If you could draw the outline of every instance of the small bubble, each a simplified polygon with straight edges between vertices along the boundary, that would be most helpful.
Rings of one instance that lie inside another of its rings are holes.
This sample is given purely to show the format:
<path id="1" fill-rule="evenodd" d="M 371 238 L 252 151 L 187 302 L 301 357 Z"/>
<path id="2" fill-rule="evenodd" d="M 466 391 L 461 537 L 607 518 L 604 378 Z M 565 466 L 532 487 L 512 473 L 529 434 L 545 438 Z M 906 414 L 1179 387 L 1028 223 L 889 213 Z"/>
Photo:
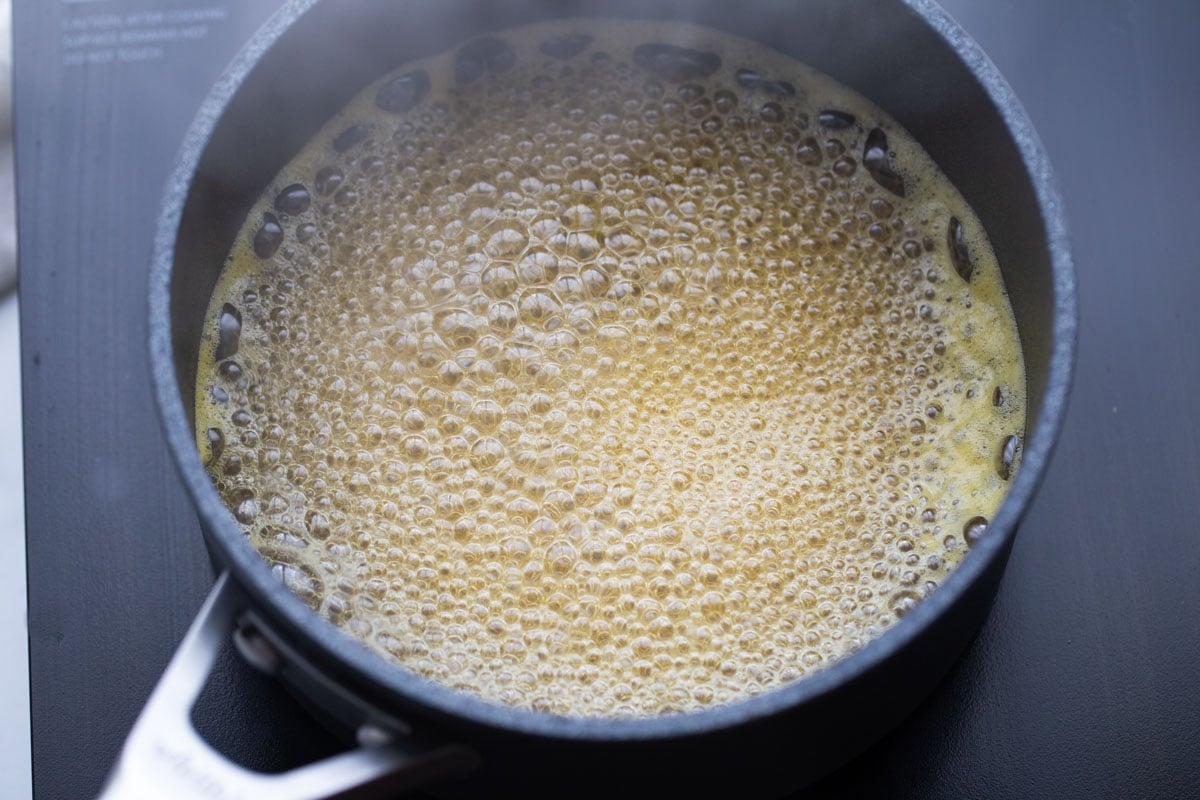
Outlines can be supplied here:
<path id="1" fill-rule="evenodd" d="M 759 113 L 760 117 L 765 121 L 770 122 L 781 122 L 784 118 L 784 114 L 782 106 L 774 102 L 768 102 L 761 107 Z"/>
<path id="2" fill-rule="evenodd" d="M 653 43 L 639 45 L 633 50 L 634 63 L 664 79 L 675 82 L 706 78 L 720 68 L 722 62 L 717 54 L 666 44 Z"/>
<path id="3" fill-rule="evenodd" d="M 220 428 L 211 427 L 207 429 L 206 436 L 209 446 L 209 456 L 206 460 L 206 464 L 211 465 L 217 462 L 223 452 L 225 444 L 224 435 Z"/>
<path id="4" fill-rule="evenodd" d="M 796 152 L 796 156 L 799 162 L 807 166 L 817 166 L 822 162 L 822 157 L 820 147 L 814 137 L 808 137 L 797 146 Z"/>
<path id="5" fill-rule="evenodd" d="M 332 143 L 333 150 L 338 153 L 343 153 L 351 149 L 365 141 L 370 135 L 370 126 L 363 124 L 357 124 L 346 129 L 335 138 Z"/>
<path id="6" fill-rule="evenodd" d="M 375 105 L 383 111 L 394 114 L 400 114 L 412 110 L 428 95 L 431 85 L 429 75 L 423 70 L 418 69 L 389 80 L 380 87 L 375 96 Z"/>
<path id="7" fill-rule="evenodd" d="M 875 197 L 870 200 L 869 205 L 871 212 L 877 219 L 884 220 L 889 219 L 894 213 L 893 207 L 886 199 L 879 197 Z"/>
<path id="8" fill-rule="evenodd" d="M 328 519 L 322 513 L 315 511 L 309 511 L 306 515 L 305 519 L 308 532 L 315 539 L 320 540 L 324 540 L 328 538 L 330 534 L 330 524 Z"/>
<path id="9" fill-rule="evenodd" d="M 316 174 L 314 181 L 314 185 L 317 192 L 322 195 L 329 195 L 334 193 L 341 185 L 344 179 L 344 175 L 337 167 L 331 166 L 327 166 L 320 169 Z"/>
<path id="10" fill-rule="evenodd" d="M 312 223 L 305 223 L 298 226 L 296 230 L 296 237 L 298 242 L 304 244 L 310 241 L 316 234 L 318 229 L 316 225 Z"/>
<path id="11" fill-rule="evenodd" d="M 835 161 L 832 168 L 834 173 L 842 177 L 851 177 L 857 169 L 857 163 L 853 158 L 847 157 L 843 157 Z"/>
<path id="12" fill-rule="evenodd" d="M 220 363 L 218 370 L 218 374 L 223 378 L 232 382 L 237 382 L 242 376 L 243 372 L 241 366 L 236 362 L 231 360 L 227 360 Z"/>
<path id="13" fill-rule="evenodd" d="M 701 599 L 701 608 L 704 615 L 711 620 L 718 620 L 724 615 L 726 607 L 725 598 L 719 593 L 714 591 L 710 591 L 705 593 Z"/>
<path id="14" fill-rule="evenodd" d="M 741 68 L 735 74 L 735 79 L 740 86 L 747 89 L 763 91 L 773 95 L 792 97 L 797 93 L 794 85 L 786 81 L 769 80 L 756 71 L 746 68 Z"/>
<path id="15" fill-rule="evenodd" d="M 503 419 L 504 413 L 503 407 L 498 403 L 492 400 L 479 400 L 474 403 L 471 412 L 471 421 L 482 430 L 487 431 L 495 429 Z"/>
<path id="16" fill-rule="evenodd" d="M 425 459 L 429 452 L 429 446 L 428 442 L 423 436 L 413 435 L 404 439 L 402 446 L 404 455 L 410 459 L 415 460 Z"/>
<path id="17" fill-rule="evenodd" d="M 470 84 L 482 77 L 485 72 L 502 73 L 511 69 L 516 64 L 516 54 L 514 49 L 501 38 L 487 36 L 464 45 L 459 51 L 454 62 L 455 81 L 460 85 Z"/>
<path id="18" fill-rule="evenodd" d="M 972 546 L 978 542 L 985 532 L 988 524 L 988 520 L 981 516 L 975 516 L 968 520 L 963 527 L 963 538 L 968 545 Z"/>
<path id="19" fill-rule="evenodd" d="M 239 501 L 234 511 L 234 515 L 238 522 L 248 525 L 254 522 L 257 517 L 259 512 L 259 508 L 257 503 L 253 496 L 248 496 Z"/>
<path id="20" fill-rule="evenodd" d="M 827 129 L 834 130 L 842 130 L 852 127 L 856 122 L 856 118 L 852 115 L 846 112 L 830 109 L 822 110 L 818 115 L 818 124 Z"/>
<path id="21" fill-rule="evenodd" d="M 304 212 L 311 206 L 311 196 L 305 186 L 299 183 L 293 183 L 282 190 L 277 194 L 273 204 L 276 210 L 281 213 L 294 216 Z"/>
<path id="22" fill-rule="evenodd" d="M 863 157 L 863 165 L 878 184 L 893 194 L 903 198 L 907 195 L 903 178 L 892 166 L 888 149 L 888 140 L 886 134 L 879 128 L 874 128 L 868 135 L 864 146 Z"/>
<path id="23" fill-rule="evenodd" d="M 288 590 L 315 609 L 319 608 L 324 596 L 323 583 L 306 567 L 289 563 L 285 563 L 272 559 L 272 573 Z"/>
<path id="24" fill-rule="evenodd" d="M 484 271 L 481 277 L 481 285 L 485 293 L 494 299 L 502 299 L 511 295 L 517 288 L 517 277 L 511 268 L 506 265 L 499 265 L 490 267 Z"/>
<path id="25" fill-rule="evenodd" d="M 553 573 L 559 575 L 565 575 L 573 569 L 577 558 L 577 553 L 574 547 L 568 542 L 556 542 L 546 549 L 546 567 Z"/>
<path id="26" fill-rule="evenodd" d="M 523 251 L 528 241 L 527 235 L 514 228 L 505 228 L 491 235 L 484 249 L 489 255 L 498 258 L 514 257 Z"/>
<path id="27" fill-rule="evenodd" d="M 253 241 L 253 248 L 256 256 L 261 259 L 268 259 L 272 257 L 284 240 L 284 232 L 276 217 L 268 213 L 263 215 L 263 222 L 255 234 Z"/>
<path id="28" fill-rule="evenodd" d="M 240 311 L 232 304 L 224 303 L 218 322 L 218 343 L 215 355 L 215 360 L 220 361 L 233 357 L 238 352 L 242 327 L 242 319 Z"/>
<path id="29" fill-rule="evenodd" d="M 593 36 L 586 34 L 564 34 L 547 38 L 540 43 L 539 49 L 542 53 L 556 59 L 566 61 L 577 55 L 589 46 L 593 40 Z"/>
<path id="30" fill-rule="evenodd" d="M 505 448 L 499 440 L 491 437 L 483 437 L 471 448 L 471 458 L 478 468 L 488 468 L 499 462 L 505 456 Z"/>
<path id="31" fill-rule="evenodd" d="M 957 273 L 964 281 L 970 281 L 974 271 L 974 265 L 964 238 L 963 226 L 957 217 L 952 216 L 949 221 L 947 233 L 947 244 L 951 259 Z"/>
<path id="32" fill-rule="evenodd" d="M 1008 481 L 1011 477 L 1014 463 L 1016 459 L 1020 443 L 1019 437 L 1015 435 L 1010 435 L 1004 439 L 999 450 L 997 462 L 997 473 L 1002 479 Z"/>
<path id="33" fill-rule="evenodd" d="M 905 616 L 915 608 L 921 597 L 915 592 L 905 590 L 896 593 L 892 598 L 891 603 L 891 607 L 893 611 L 898 618 Z"/>

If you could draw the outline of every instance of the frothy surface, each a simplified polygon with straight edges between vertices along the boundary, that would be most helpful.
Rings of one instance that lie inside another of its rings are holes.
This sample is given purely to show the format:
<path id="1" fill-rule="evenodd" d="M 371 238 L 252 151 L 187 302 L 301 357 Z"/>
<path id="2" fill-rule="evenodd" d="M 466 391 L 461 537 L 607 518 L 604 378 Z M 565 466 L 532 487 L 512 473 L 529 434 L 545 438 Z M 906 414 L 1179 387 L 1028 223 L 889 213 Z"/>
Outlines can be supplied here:
<path id="1" fill-rule="evenodd" d="M 403 68 L 366 89 L 280 175 L 250 214 L 211 302 L 197 379 L 197 439 L 220 493 L 280 579 L 317 610 L 405 668 L 492 701 L 568 715 L 655 715 L 729 702 L 797 678 L 852 653 L 928 594 L 985 530 L 1018 464 L 1025 398 L 1020 345 L 994 257 L 973 212 L 912 139 L 877 107 L 795 61 L 737 38 L 691 26 L 587 20 L 505 31 Z"/>

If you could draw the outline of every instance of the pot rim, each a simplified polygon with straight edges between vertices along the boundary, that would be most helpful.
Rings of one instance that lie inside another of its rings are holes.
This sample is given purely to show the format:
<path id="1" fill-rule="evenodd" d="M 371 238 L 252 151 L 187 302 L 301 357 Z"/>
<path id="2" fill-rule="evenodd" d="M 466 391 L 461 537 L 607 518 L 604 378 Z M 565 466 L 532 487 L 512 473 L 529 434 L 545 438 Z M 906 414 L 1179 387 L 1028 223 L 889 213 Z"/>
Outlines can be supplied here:
<path id="1" fill-rule="evenodd" d="M 971 72 L 997 110 L 1017 148 L 1038 201 L 1051 266 L 1054 297 L 1051 355 L 1040 412 L 1026 433 L 1021 468 L 985 536 L 934 591 L 901 620 L 859 650 L 827 668 L 765 693 L 709 709 L 661 717 L 633 718 L 586 718 L 564 717 L 493 704 L 471 694 L 451 690 L 390 663 L 311 610 L 276 580 L 261 557 L 244 543 L 244 535 L 213 486 L 199 456 L 174 371 L 170 301 L 175 244 L 191 183 L 222 113 L 261 58 L 294 22 L 321 0 L 294 0 L 273 15 L 242 49 L 206 97 L 186 135 L 163 196 L 154 245 L 149 284 L 149 350 L 155 397 L 166 440 L 180 475 L 204 525 L 206 539 L 251 598 L 288 626 L 289 632 L 357 686 L 369 686 L 402 707 L 495 730 L 551 738 L 593 741 L 653 740 L 698 735 L 738 727 L 811 702 L 863 676 L 906 647 L 962 597 L 996 560 L 1006 558 L 1018 524 L 1042 479 L 1065 416 L 1075 357 L 1077 329 L 1076 290 L 1064 209 L 1057 183 L 1037 134 L 1015 94 L 985 53 L 934 0 L 898 0 L 944 41 Z"/>

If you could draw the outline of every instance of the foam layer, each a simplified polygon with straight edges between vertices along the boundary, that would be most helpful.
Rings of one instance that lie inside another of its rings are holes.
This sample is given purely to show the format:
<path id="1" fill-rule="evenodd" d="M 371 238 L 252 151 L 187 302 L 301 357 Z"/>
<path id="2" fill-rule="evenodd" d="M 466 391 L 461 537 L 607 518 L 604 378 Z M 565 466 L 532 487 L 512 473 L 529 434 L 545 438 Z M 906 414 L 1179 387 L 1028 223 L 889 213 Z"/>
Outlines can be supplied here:
<path id="1" fill-rule="evenodd" d="M 995 260 L 977 218 L 917 144 L 891 118 L 859 96 L 780 54 L 708 29 L 645 22 L 576 21 L 503 32 L 401 70 L 369 87 L 282 172 L 250 214 L 212 299 L 198 373 L 198 440 L 220 493 L 281 580 L 316 609 L 404 668 L 494 701 L 567 715 L 646 715 L 691 710 L 761 692 L 839 660 L 877 635 L 934 588 L 986 528 L 1018 463 L 1025 397 L 1020 345 Z"/>

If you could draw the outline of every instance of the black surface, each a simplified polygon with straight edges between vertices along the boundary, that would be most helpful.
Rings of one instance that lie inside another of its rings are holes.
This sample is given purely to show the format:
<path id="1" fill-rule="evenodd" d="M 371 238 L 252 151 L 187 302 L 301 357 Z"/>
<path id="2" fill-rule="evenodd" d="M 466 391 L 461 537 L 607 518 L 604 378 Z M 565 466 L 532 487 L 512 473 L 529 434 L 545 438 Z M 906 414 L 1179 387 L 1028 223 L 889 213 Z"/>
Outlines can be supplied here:
<path id="1" fill-rule="evenodd" d="M 1200 280 L 1192 233 L 1200 165 L 1200 60 L 1192 40 L 1200 22 L 1200 6 L 1189 1 L 1054 3 L 948 0 L 945 5 L 992 57 L 1026 105 L 1059 174 L 1073 230 L 1082 306 L 1080 363 L 1068 426 L 1039 498 L 1024 524 L 992 615 L 964 659 L 928 701 L 888 739 L 814 789 L 820 797 L 1200 797 L 1200 697 L 1193 678 L 1200 651 L 1200 539 L 1196 522 L 1200 480 L 1200 427 L 1191 409 L 1200 388 L 1200 324 L 1193 308 Z M 209 585 L 211 572 L 192 513 L 168 463 L 151 403 L 144 356 L 145 271 L 161 186 L 194 108 L 223 65 L 275 3 L 239 1 L 206 41 L 173 47 L 160 62 L 63 68 L 63 21 L 78 14 L 147 8 L 136 0 L 72 4 L 17 0 L 15 37 L 33 729 L 35 793 L 39 799 L 94 795 L 124 735 Z M 318 734 L 293 723 L 260 764 L 319 744 Z M 267 736 L 248 715 L 225 726 L 232 749 Z M 230 662 L 231 698 L 247 677 Z"/>

